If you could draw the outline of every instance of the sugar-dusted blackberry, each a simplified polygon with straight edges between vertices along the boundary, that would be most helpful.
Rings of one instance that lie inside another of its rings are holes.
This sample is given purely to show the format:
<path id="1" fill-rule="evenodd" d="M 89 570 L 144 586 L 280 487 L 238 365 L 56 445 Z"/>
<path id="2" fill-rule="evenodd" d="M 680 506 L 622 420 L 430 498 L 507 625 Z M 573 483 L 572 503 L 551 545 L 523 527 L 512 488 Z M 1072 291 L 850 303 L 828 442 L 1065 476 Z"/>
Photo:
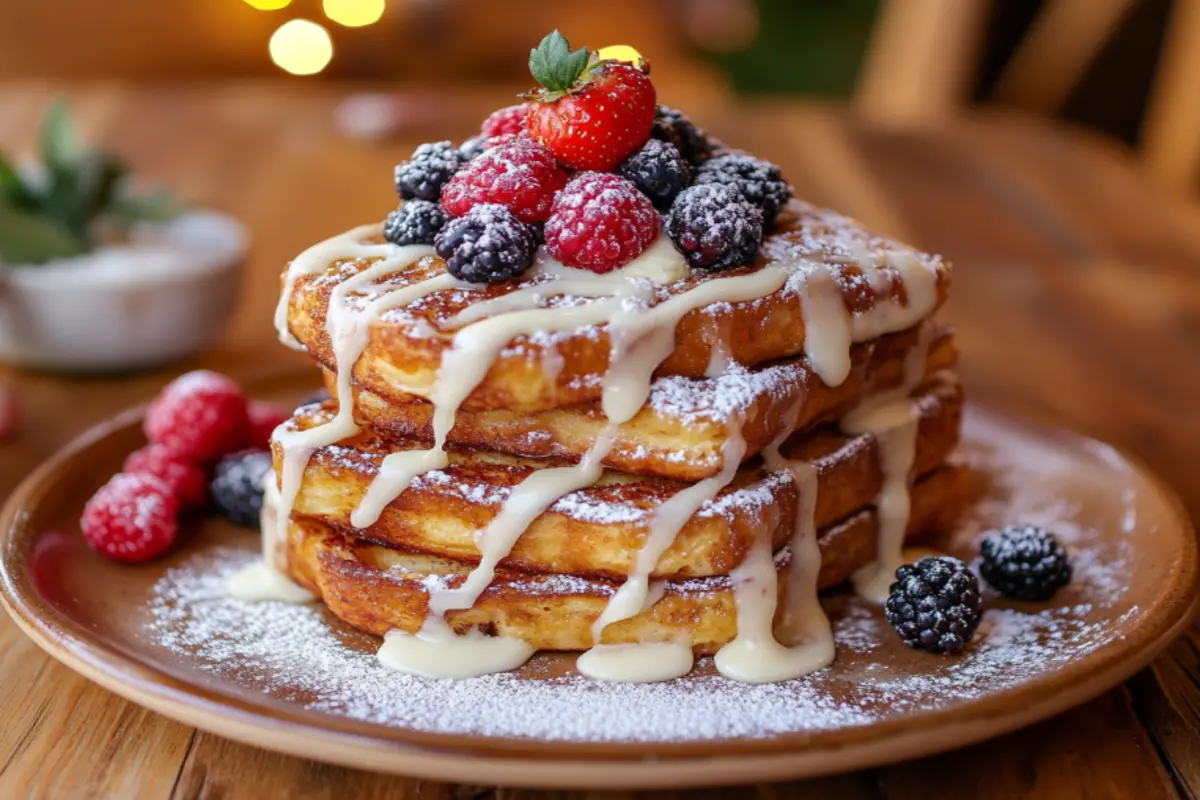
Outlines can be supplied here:
<path id="1" fill-rule="evenodd" d="M 694 125 L 681 111 L 659 104 L 651 131 L 651 138 L 673 144 L 687 162 L 694 166 L 698 166 L 709 158 L 712 152 L 712 143 L 705 133 Z"/>
<path id="2" fill-rule="evenodd" d="M 691 183 L 691 170 L 674 144 L 650 138 L 641 148 L 630 155 L 618 166 L 617 172 L 632 182 L 661 211 L 668 210 L 677 195 Z"/>
<path id="3" fill-rule="evenodd" d="M 226 456 L 217 465 L 211 485 L 212 496 L 215 503 L 231 521 L 240 525 L 258 527 L 263 501 L 263 482 L 266 474 L 272 467 L 272 457 L 270 452 L 262 450 L 248 450 Z"/>
<path id="4" fill-rule="evenodd" d="M 397 192 L 402 199 L 419 199 L 436 202 L 439 198 L 443 187 L 464 164 L 465 160 L 461 152 L 449 140 L 419 145 L 409 160 L 396 166 L 394 175 Z"/>
<path id="5" fill-rule="evenodd" d="M 958 653 L 972 639 L 982 617 L 981 598 L 978 580 L 962 561 L 948 556 L 930 556 L 898 568 L 885 605 L 885 615 L 905 643 L 912 647 L 934 653 Z"/>
<path id="6" fill-rule="evenodd" d="M 425 200 L 413 199 L 404 202 L 398 209 L 389 213 L 384 224 L 383 233 L 386 240 L 397 245 L 432 244 L 437 233 L 445 225 L 446 216 L 438 204 Z"/>
<path id="7" fill-rule="evenodd" d="M 680 193 L 673 204 L 665 225 L 667 232 L 676 248 L 694 268 L 716 271 L 731 269 L 754 262 L 763 233 L 762 211 L 734 188 L 719 184 L 694 185 Z"/>
<path id="8" fill-rule="evenodd" d="M 450 219 L 436 237 L 434 246 L 439 256 L 446 261 L 449 272 L 459 279 L 473 283 L 501 283 L 519 276 L 531 265 L 536 247 L 536 240 L 531 228 L 518 220 L 508 208 L 498 203 L 475 205 L 463 216 Z"/>
<path id="9" fill-rule="evenodd" d="M 488 138 L 482 134 L 480 134 L 469 138 L 462 143 L 459 148 L 459 153 L 461 158 L 464 163 L 468 162 L 482 153 L 485 149 L 484 145 Z"/>
<path id="10" fill-rule="evenodd" d="M 988 584 L 1006 596 L 1029 601 L 1047 601 L 1062 587 L 1070 582 L 1073 571 L 1066 550 L 1057 539 L 1042 528 L 1032 525 L 1010 525 L 1001 531 L 987 534 L 981 544 L 980 572 Z"/>
<path id="11" fill-rule="evenodd" d="M 697 184 L 718 183 L 735 187 L 750 201 L 762 209 L 765 222 L 769 225 L 792 196 L 792 189 L 783 178 L 779 166 L 743 153 L 731 152 L 711 157 L 699 170 L 695 180 Z"/>

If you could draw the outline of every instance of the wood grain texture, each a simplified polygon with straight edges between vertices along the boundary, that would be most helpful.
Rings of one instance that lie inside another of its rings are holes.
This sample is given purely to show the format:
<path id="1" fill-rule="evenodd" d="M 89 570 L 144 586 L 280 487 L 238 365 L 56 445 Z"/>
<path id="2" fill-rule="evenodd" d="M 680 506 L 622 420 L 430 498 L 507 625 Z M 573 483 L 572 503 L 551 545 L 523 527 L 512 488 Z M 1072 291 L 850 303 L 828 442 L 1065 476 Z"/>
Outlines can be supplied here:
<path id="1" fill-rule="evenodd" d="M 948 316 L 960 331 L 965 382 L 975 396 L 1074 424 L 1139 454 L 1180 491 L 1194 518 L 1200 513 L 1200 419 L 1195 414 L 1200 388 L 1200 210 L 1159 194 L 1144 181 L 1131 154 L 1093 136 L 1020 118 L 986 114 L 927 130 L 885 131 L 821 106 L 763 102 L 702 118 L 722 138 L 779 162 L 804 198 L 837 207 L 880 229 L 944 253 L 959 266 Z M 222 344 L 192 362 L 145 375 L 70 379 L 0 370 L 22 395 L 26 415 L 16 436 L 0 444 L 0 495 L 6 495 L 34 465 L 90 424 L 151 395 L 175 373 L 198 366 L 213 367 L 245 381 L 309 369 L 302 358 L 276 345 L 269 322 L 283 262 L 315 240 L 384 214 L 393 204 L 390 168 L 419 142 L 412 140 L 367 145 L 337 137 L 330 122 L 340 87 L 246 83 L 132 88 L 109 83 L 72 92 L 86 133 L 124 153 L 147 177 L 245 219 L 256 235 L 241 302 Z M 232 797 L 569 798 L 634 797 L 630 794 L 544 793 L 431 784 L 315 764 L 210 737 L 136 708 L 48 660 L 5 619 L 0 619 L 0 797 Z M 935 758 L 812 782 L 687 793 L 705 798 L 1150 797 L 1200 795 L 1200 635 L 1197 629 L 1122 689 L 1026 731 Z M 12 82 L 0 89 L 0 149 L 29 146 L 40 114 L 59 87 Z M 446 129 L 441 135 L 461 139 L 466 131 Z"/>

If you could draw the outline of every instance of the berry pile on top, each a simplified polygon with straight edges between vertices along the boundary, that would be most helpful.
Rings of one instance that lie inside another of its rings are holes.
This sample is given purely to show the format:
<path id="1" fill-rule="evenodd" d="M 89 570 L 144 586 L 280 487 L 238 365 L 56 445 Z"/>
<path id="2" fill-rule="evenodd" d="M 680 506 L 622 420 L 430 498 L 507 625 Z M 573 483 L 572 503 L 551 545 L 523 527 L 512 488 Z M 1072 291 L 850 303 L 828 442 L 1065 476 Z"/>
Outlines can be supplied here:
<path id="1" fill-rule="evenodd" d="M 585 48 L 572 51 L 567 40 L 555 30 L 530 52 L 530 71 L 541 87 L 524 97 L 525 102 L 496 111 L 483 124 L 480 133 L 457 148 L 447 141 L 420 145 L 409 160 L 396 167 L 395 182 L 402 204 L 388 216 L 383 233 L 392 244 L 432 244 L 455 278 L 475 283 L 502 283 L 516 278 L 530 267 L 540 244 L 562 264 L 603 274 L 626 265 L 647 249 L 664 230 L 692 267 L 716 272 L 753 263 L 764 233 L 793 194 L 776 165 L 719 146 L 676 110 L 659 105 L 646 67 L 600 57 Z"/>

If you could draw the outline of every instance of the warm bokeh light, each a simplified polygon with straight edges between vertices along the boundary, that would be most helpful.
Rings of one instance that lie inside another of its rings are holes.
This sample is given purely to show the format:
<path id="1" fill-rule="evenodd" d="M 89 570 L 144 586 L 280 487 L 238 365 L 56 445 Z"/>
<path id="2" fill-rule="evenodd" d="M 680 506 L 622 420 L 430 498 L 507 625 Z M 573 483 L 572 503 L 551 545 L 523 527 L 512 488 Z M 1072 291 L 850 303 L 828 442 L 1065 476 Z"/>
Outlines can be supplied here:
<path id="1" fill-rule="evenodd" d="M 282 9 L 288 6 L 292 0 L 245 0 L 246 3 L 256 9 L 266 11 L 270 11 Z"/>
<path id="2" fill-rule="evenodd" d="M 598 52 L 599 58 L 603 60 L 612 60 L 631 63 L 637 67 L 641 67 L 643 63 L 643 59 L 640 53 L 634 48 L 628 45 L 613 45 L 601 48 Z"/>
<path id="3" fill-rule="evenodd" d="M 380 20 L 385 10 L 385 0 L 323 0 L 323 9 L 326 16 L 331 20 L 347 27 L 359 27 L 369 25 Z"/>
<path id="4" fill-rule="evenodd" d="M 320 72 L 328 65 L 333 55 L 333 46 L 329 33 L 321 26 L 308 20 L 296 19 L 282 24 L 271 37 L 269 47 L 271 57 L 275 64 L 289 73 L 300 75 L 312 75 Z"/>

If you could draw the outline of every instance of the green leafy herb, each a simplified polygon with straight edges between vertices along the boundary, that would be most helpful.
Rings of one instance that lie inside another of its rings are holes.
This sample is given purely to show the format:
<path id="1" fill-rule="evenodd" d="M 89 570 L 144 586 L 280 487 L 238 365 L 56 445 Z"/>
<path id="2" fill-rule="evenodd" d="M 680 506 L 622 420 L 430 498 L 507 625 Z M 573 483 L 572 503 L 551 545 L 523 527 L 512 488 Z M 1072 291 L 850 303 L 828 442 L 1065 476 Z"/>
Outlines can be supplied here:
<path id="1" fill-rule="evenodd" d="M 56 220 L 16 208 L 0 206 L 0 262 L 19 263 L 39 263 L 56 258 L 68 257 L 80 254 L 83 250 L 79 242 L 69 229 Z"/>
<path id="2" fill-rule="evenodd" d="M 138 196 L 129 192 L 127 167 L 114 154 L 83 147 L 71 121 L 67 104 L 59 98 L 52 106 L 43 122 L 40 138 L 42 176 L 31 180 L 0 154 L 0 263 L 41 263 L 51 259 L 88 252 L 93 246 L 92 234 L 98 222 L 124 229 L 139 221 L 168 221 L 183 211 L 185 207 L 163 191 Z"/>
<path id="3" fill-rule="evenodd" d="M 594 62 L 591 52 L 585 47 L 571 52 L 569 42 L 559 31 L 555 30 L 544 38 L 538 46 L 531 50 L 529 64 L 531 74 L 547 91 L 538 97 L 544 101 L 556 99 L 569 92 Z"/>

